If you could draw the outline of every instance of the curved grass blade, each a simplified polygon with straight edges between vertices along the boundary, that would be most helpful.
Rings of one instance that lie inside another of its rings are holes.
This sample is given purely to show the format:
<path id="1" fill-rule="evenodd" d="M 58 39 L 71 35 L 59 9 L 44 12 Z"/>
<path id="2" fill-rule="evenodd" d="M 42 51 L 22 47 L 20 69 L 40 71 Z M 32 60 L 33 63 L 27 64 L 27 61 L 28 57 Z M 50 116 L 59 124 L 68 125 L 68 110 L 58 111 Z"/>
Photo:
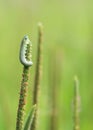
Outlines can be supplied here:
<path id="1" fill-rule="evenodd" d="M 22 130 L 30 130 L 30 128 L 32 124 L 34 117 L 36 108 L 36 104 L 35 106 L 34 104 L 27 118 L 26 122 L 24 126 L 24 129 Z"/>

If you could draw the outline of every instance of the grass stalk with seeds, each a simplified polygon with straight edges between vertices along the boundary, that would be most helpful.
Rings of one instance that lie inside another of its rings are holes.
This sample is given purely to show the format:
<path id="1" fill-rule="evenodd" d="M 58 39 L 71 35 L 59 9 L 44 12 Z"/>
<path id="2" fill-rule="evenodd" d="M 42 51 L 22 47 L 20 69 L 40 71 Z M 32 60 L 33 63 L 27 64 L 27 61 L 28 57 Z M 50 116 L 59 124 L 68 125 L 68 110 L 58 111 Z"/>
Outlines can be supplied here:
<path id="1" fill-rule="evenodd" d="M 41 55 L 42 51 L 42 47 L 43 33 L 43 27 L 41 23 L 39 23 L 38 26 L 38 47 L 37 54 L 37 58 L 36 62 L 37 60 L 36 67 L 35 79 L 34 86 L 33 101 L 33 105 L 36 104 L 37 106 L 35 115 L 32 125 L 32 129 L 30 130 L 36 130 L 37 121 L 38 111 L 38 105 L 39 93 L 40 87 L 41 73 L 41 62 L 42 58 Z"/>
<path id="2" fill-rule="evenodd" d="M 28 82 L 29 72 L 29 67 L 32 66 L 31 53 L 31 45 L 32 45 L 28 37 L 29 36 L 24 36 L 24 38 L 22 40 L 20 50 L 20 60 L 23 65 L 23 71 L 21 84 L 20 93 L 19 102 L 17 114 L 16 129 L 17 130 L 23 130 L 23 124 L 24 120 L 25 108 L 26 103 L 27 91 Z"/>

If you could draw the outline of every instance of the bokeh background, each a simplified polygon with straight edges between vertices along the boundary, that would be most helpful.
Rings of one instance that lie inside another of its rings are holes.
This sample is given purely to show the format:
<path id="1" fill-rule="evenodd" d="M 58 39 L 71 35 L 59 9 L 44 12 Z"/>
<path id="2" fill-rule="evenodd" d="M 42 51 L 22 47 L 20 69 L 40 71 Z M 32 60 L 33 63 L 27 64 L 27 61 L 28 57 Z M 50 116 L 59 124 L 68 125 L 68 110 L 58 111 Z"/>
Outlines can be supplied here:
<path id="1" fill-rule="evenodd" d="M 50 126 L 51 122 L 50 116 L 51 114 L 51 109 L 52 91 L 53 87 L 56 88 L 56 104 L 58 116 L 56 120 L 58 124 L 58 130 L 73 130 L 73 110 L 72 106 L 74 83 L 73 79 L 75 75 L 77 75 L 80 83 L 80 93 L 81 101 L 80 126 L 82 130 L 93 130 L 93 103 L 92 105 L 93 97 L 93 1 L 91 0 L 29 0 L 0 0 L 0 130 L 14 130 L 16 123 L 16 116 L 19 94 L 21 80 L 22 70 L 23 68 L 19 61 L 19 52 L 20 44 L 21 40 L 25 34 L 28 34 L 33 44 L 33 60 L 34 64 L 30 71 L 29 89 L 28 98 L 28 104 L 26 108 L 26 116 L 31 107 L 32 97 L 34 81 L 36 60 L 37 48 L 37 43 L 38 35 L 37 24 L 40 20 L 43 23 L 44 29 L 43 55 L 42 70 L 43 75 L 40 87 L 41 87 L 40 98 L 38 128 L 40 130 L 51 130 Z"/>

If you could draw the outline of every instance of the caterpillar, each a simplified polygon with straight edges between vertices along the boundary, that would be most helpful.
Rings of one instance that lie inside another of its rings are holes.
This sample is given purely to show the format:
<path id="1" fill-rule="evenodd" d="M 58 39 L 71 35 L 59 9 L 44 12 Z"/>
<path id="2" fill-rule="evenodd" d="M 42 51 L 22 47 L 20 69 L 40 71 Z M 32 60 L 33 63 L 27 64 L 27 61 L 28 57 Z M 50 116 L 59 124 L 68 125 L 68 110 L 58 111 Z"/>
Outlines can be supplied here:
<path id="1" fill-rule="evenodd" d="M 19 57 L 20 61 L 23 65 L 27 67 L 32 66 L 33 63 L 31 59 L 32 55 L 31 54 L 31 49 L 32 45 L 31 41 L 30 41 L 28 36 L 26 35 L 25 35 L 22 40 L 21 43 L 20 49 L 20 53 Z"/>

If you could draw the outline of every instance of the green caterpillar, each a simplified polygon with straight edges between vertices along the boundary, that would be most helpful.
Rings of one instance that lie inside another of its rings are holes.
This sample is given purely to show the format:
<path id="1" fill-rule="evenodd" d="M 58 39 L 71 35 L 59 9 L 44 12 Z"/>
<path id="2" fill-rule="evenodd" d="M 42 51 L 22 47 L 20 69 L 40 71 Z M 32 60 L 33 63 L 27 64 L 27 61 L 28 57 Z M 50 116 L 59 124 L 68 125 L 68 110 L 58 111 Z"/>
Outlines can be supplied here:
<path id="1" fill-rule="evenodd" d="M 30 41 L 28 36 L 26 35 L 25 35 L 22 40 L 20 48 L 20 53 L 19 57 L 20 61 L 23 65 L 27 67 L 32 66 L 33 63 L 31 59 L 32 55 L 31 54 L 31 48 L 32 44 L 31 41 Z M 28 60 L 27 56 L 30 57 Z M 29 50 L 28 51 L 28 49 L 29 49 Z"/>

